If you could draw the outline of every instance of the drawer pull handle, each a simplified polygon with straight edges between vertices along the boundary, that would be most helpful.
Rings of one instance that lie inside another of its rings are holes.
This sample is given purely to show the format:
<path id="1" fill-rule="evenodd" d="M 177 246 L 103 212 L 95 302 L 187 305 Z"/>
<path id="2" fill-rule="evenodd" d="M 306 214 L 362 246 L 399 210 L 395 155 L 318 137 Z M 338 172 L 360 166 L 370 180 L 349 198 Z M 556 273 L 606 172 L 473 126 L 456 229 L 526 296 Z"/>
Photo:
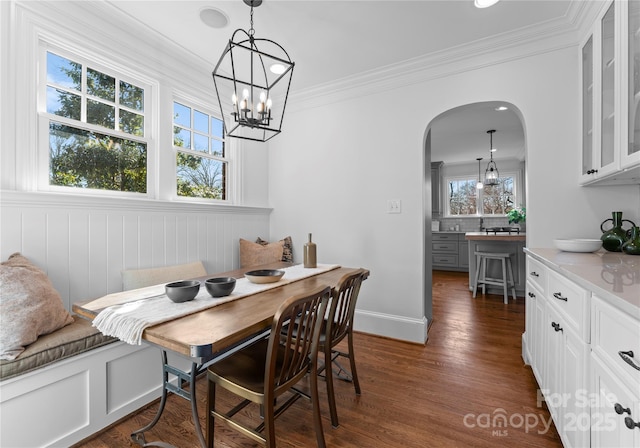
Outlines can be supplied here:
<path id="1" fill-rule="evenodd" d="M 614 407 L 615 412 L 620 415 L 624 414 L 622 413 L 627 413 L 631 416 L 631 412 L 630 408 L 624 408 L 618 403 L 616 403 Z"/>
<path id="2" fill-rule="evenodd" d="M 634 352 L 632 351 L 619 351 L 618 353 L 621 358 L 628 364 L 634 368 L 640 371 L 640 366 L 635 363 L 632 358 L 634 357 Z"/>
<path id="3" fill-rule="evenodd" d="M 634 422 L 634 420 L 630 417 L 625 417 L 625 424 L 627 427 L 628 428 L 632 430 L 636 427 L 640 428 L 640 422 Z"/>
<path id="4" fill-rule="evenodd" d="M 561 295 L 561 292 L 556 292 L 558 293 L 553 293 L 553 295 L 556 299 L 561 300 L 567 302 L 568 302 L 568 298 Z"/>
<path id="5" fill-rule="evenodd" d="M 539 277 L 539 274 L 537 272 L 533 271 L 529 274 L 534 277 Z"/>
<path id="6" fill-rule="evenodd" d="M 563 331 L 563 329 L 561 328 L 559 323 L 552 322 L 551 325 L 557 333 L 559 331 Z"/>
<path id="7" fill-rule="evenodd" d="M 536 297 L 534 293 L 530 292 L 528 292 L 529 297 L 534 298 Z"/>

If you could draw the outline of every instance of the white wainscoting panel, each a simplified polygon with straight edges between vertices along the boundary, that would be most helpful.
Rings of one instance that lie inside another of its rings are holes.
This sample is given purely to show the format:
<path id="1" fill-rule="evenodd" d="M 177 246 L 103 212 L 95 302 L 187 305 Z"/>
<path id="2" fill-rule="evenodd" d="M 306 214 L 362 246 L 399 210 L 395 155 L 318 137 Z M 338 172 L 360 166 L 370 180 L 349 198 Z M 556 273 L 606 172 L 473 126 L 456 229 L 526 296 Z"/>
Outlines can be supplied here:
<path id="1" fill-rule="evenodd" d="M 125 269 L 151 268 L 185 263 L 200 260 L 210 274 L 234 269 L 239 266 L 238 239 L 243 238 L 254 240 L 258 237 L 269 238 L 269 208 L 145 200 L 120 199 L 33 192 L 19 192 L 3 190 L 0 194 L 0 254 L 3 261 L 14 252 L 21 252 L 45 271 L 60 294 L 67 310 L 76 301 L 91 299 L 122 290 L 121 272 Z"/>

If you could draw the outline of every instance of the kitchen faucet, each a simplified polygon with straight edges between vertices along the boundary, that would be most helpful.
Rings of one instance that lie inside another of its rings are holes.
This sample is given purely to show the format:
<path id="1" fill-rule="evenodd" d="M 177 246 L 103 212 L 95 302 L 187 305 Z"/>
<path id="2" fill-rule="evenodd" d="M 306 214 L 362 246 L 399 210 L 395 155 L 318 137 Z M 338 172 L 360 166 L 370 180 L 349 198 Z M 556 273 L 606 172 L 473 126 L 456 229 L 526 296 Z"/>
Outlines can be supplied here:
<path id="1" fill-rule="evenodd" d="M 483 223 L 483 219 L 481 216 L 480 221 L 480 231 L 484 230 Z"/>

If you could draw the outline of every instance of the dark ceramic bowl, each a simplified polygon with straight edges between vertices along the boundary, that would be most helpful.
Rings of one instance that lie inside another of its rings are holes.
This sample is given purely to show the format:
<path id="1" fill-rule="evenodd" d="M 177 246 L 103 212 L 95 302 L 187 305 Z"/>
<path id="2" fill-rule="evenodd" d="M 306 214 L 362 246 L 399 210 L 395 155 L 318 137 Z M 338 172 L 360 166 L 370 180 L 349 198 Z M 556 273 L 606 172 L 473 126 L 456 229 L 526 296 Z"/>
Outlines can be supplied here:
<path id="1" fill-rule="evenodd" d="M 265 283 L 271 283 L 279 281 L 283 276 L 285 272 L 281 270 L 253 270 L 245 273 L 245 277 L 251 282 L 260 284 Z"/>
<path id="2" fill-rule="evenodd" d="M 236 285 L 236 279 L 231 277 L 220 277 L 216 278 L 210 278 L 205 281 L 205 286 L 207 290 L 212 297 L 219 297 L 228 296 L 234 289 Z"/>
<path id="3" fill-rule="evenodd" d="M 177 303 L 186 302 L 194 299 L 198 293 L 200 288 L 200 282 L 195 280 L 187 280 L 183 281 L 179 281 L 170 283 L 165 285 L 165 290 L 166 294 L 172 301 Z"/>

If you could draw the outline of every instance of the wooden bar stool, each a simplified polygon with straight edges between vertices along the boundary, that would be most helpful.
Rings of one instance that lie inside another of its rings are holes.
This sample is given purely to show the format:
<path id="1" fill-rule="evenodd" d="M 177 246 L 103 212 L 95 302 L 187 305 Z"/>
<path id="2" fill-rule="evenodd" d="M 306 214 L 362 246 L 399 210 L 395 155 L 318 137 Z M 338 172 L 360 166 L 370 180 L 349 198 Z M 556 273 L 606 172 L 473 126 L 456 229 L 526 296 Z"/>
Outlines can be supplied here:
<path id="1" fill-rule="evenodd" d="M 476 297 L 478 286 L 482 285 L 482 294 L 486 294 L 486 285 L 493 285 L 503 287 L 504 303 L 508 304 L 508 287 L 512 290 L 513 299 L 516 300 L 515 285 L 510 253 L 500 253 L 475 251 L 476 261 L 476 269 L 474 286 L 473 291 L 473 298 Z M 502 278 L 492 277 L 487 277 L 488 260 L 497 260 L 501 262 Z"/>

